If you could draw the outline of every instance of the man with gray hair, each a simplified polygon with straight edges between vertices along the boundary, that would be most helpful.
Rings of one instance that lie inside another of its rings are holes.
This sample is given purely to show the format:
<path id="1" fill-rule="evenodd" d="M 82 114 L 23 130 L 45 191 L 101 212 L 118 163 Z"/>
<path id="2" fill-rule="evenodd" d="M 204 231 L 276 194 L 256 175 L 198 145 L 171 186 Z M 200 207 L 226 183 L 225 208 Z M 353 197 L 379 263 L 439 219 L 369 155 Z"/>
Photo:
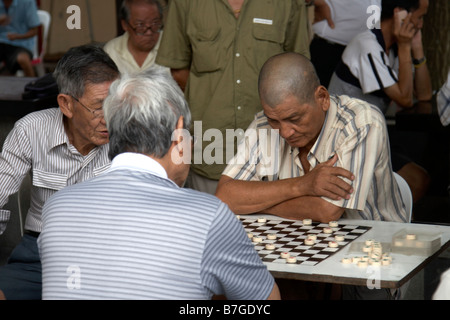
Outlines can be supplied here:
<path id="1" fill-rule="evenodd" d="M 41 265 L 36 242 L 42 227 L 41 214 L 45 202 L 57 191 L 69 185 L 75 184 L 100 174 L 109 168 L 108 146 L 109 136 L 103 116 L 102 103 L 107 95 L 110 84 L 120 75 L 116 65 L 102 49 L 94 46 L 87 45 L 70 49 L 59 61 L 54 74 L 59 90 L 57 101 L 60 108 L 51 108 L 30 114 L 19 120 L 6 138 L 0 158 L 0 209 L 7 203 L 9 196 L 17 192 L 25 176 L 31 172 L 32 179 L 30 208 L 25 222 L 25 233 L 22 240 L 12 253 L 6 266 L 0 268 L 0 298 L 2 290 L 6 299 L 41 299 Z M 0 235 L 4 231 L 10 215 L 10 211 L 0 210 Z"/>
<path id="2" fill-rule="evenodd" d="M 104 49 L 116 63 L 121 73 L 128 73 L 141 72 L 156 65 L 155 61 L 163 32 L 163 8 L 158 0 L 123 0 L 120 10 L 120 15 L 121 25 L 125 33 L 109 41 L 105 44 Z M 168 68 L 160 66 L 162 68 L 169 72 Z"/>
<path id="3" fill-rule="evenodd" d="M 109 95 L 104 104 L 105 117 L 110 135 L 111 170 L 103 175 L 59 192 L 47 202 L 43 214 L 43 230 L 39 238 L 39 242 L 43 271 L 43 299 L 175 299 L 180 300 L 209 299 L 214 295 L 224 295 L 230 299 L 263 299 L 279 297 L 278 287 L 256 252 L 240 222 L 223 202 L 211 195 L 182 187 L 189 171 L 191 144 L 189 131 L 191 116 L 182 92 L 168 73 L 151 70 L 145 74 L 126 76 L 112 84 Z"/>

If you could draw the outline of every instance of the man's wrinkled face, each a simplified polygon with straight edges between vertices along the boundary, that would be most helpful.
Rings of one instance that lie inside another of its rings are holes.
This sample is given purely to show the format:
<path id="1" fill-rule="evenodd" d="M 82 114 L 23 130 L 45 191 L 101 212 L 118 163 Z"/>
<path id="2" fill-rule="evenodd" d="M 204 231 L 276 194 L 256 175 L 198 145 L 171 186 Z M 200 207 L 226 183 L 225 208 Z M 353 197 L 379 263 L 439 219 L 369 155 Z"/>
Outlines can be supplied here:
<path id="1" fill-rule="evenodd" d="M 277 129 L 281 135 L 291 147 L 298 148 L 311 148 L 314 144 L 322 129 L 325 117 L 325 113 L 323 109 L 316 105 L 309 104 L 307 103 L 301 104 L 295 96 L 290 95 L 279 104 L 273 108 L 263 102 L 263 109 L 269 124 L 273 129 Z"/>
<path id="2" fill-rule="evenodd" d="M 74 129 L 72 133 L 77 139 L 77 141 L 83 141 L 85 146 L 99 146 L 109 142 L 109 136 L 104 118 L 102 109 L 103 103 L 108 94 L 109 88 L 112 82 L 106 82 L 98 84 L 86 84 L 83 96 L 73 100 L 75 106 L 74 108 L 73 117 Z"/>
<path id="3" fill-rule="evenodd" d="M 156 5 L 144 4 L 135 4 L 130 6 L 130 16 L 128 22 L 122 21 L 122 26 L 124 30 L 128 32 L 130 44 L 140 51 L 150 52 L 159 40 L 160 33 L 152 31 L 156 25 L 162 24 L 162 22 L 158 8 Z M 141 33 L 140 29 L 145 30 Z"/>

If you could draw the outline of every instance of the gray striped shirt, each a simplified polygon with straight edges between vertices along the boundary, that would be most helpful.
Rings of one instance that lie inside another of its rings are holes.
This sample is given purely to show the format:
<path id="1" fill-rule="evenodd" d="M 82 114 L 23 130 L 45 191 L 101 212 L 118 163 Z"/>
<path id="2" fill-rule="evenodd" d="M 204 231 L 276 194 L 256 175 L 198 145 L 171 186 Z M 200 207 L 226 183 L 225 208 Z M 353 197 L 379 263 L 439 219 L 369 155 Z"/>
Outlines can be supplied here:
<path id="1" fill-rule="evenodd" d="M 308 160 L 312 169 L 319 164 L 328 160 L 332 155 L 337 154 L 338 158 L 337 166 L 347 169 L 355 175 L 355 179 L 352 184 L 355 191 L 349 200 L 344 199 L 336 201 L 324 197 L 324 200 L 346 209 L 344 217 L 358 219 L 395 221 L 406 222 L 406 210 L 397 184 L 393 175 L 390 157 L 389 141 L 384 116 L 378 108 L 363 101 L 346 96 L 332 97 L 330 106 L 320 135 L 308 155 Z M 260 112 L 256 116 L 254 121 L 249 127 L 243 140 L 238 147 L 237 153 L 225 170 L 223 174 L 235 179 L 254 181 L 271 181 L 301 176 L 305 174 L 299 159 L 299 150 L 291 148 L 276 130 L 272 130 L 265 116 Z"/>
<path id="2" fill-rule="evenodd" d="M 146 156 L 126 153 L 116 157 L 109 172 L 89 181 L 69 187 L 59 192 L 46 203 L 43 214 L 43 230 L 38 240 L 43 270 L 43 299 L 210 299 L 213 294 L 224 294 L 230 299 L 266 299 L 272 291 L 274 279 L 261 261 L 240 222 L 227 206 L 214 196 L 184 188 L 180 188 L 167 178 L 165 171 L 157 162 Z"/>
<path id="3" fill-rule="evenodd" d="M 100 146 L 94 149 L 86 156 L 81 155 L 69 141 L 63 125 L 63 115 L 59 108 L 53 108 L 29 114 L 17 122 L 5 141 L 0 156 L 0 209 L 6 204 L 10 195 L 18 192 L 23 179 L 31 170 L 32 180 L 30 208 L 25 223 L 25 229 L 37 232 L 41 232 L 41 214 L 42 208 L 47 199 L 57 191 L 65 187 L 93 177 L 107 170 L 111 164 L 108 155 L 108 145 Z M 6 210 L 0 210 L 0 234 L 4 232 L 11 213 Z"/>

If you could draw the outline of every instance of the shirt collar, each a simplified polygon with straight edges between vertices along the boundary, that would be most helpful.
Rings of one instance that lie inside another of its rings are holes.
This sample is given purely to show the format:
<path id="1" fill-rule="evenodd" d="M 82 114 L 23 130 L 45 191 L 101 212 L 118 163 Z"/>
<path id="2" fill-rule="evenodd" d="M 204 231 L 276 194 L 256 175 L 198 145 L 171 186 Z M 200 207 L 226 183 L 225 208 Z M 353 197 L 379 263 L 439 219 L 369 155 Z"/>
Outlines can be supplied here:
<path id="1" fill-rule="evenodd" d="M 51 126 L 52 126 L 51 130 L 48 131 L 52 133 L 52 134 L 49 138 L 49 147 L 50 151 L 53 148 L 63 144 L 67 144 L 68 147 L 70 144 L 68 137 L 65 131 L 63 119 L 63 115 L 62 111 L 58 108 L 57 109 L 53 117 L 54 117 L 54 121 L 51 121 L 50 127 Z"/>
<path id="2" fill-rule="evenodd" d="M 308 160 L 311 164 L 311 158 L 315 158 L 318 162 L 314 166 L 320 163 L 327 161 L 332 154 L 325 154 L 325 145 L 328 139 L 329 133 L 332 131 L 333 121 L 329 120 L 332 119 L 336 116 L 337 108 L 337 101 L 335 101 L 333 97 L 330 97 L 330 107 L 326 113 L 324 123 L 321 131 L 315 143 L 311 149 L 308 155 Z"/>
<path id="3" fill-rule="evenodd" d="M 169 179 L 167 173 L 163 166 L 156 161 L 150 157 L 142 154 L 128 152 L 130 153 L 123 153 L 116 156 L 112 161 L 111 166 L 111 170 L 118 169 L 127 169 L 146 172 L 160 177 L 165 179 Z"/>

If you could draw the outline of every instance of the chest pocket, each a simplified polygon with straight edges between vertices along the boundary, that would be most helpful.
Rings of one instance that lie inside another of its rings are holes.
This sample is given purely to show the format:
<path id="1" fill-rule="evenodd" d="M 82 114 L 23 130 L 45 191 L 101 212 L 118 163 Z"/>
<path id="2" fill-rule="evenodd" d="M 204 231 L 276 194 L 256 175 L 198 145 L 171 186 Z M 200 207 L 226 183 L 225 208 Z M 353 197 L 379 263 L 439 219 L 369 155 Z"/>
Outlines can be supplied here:
<path id="1" fill-rule="evenodd" d="M 221 33 L 221 29 L 217 21 L 214 16 L 208 15 L 198 16 L 198 13 L 193 13 L 196 15 L 190 19 L 187 25 L 187 34 L 191 42 L 192 50 L 194 53 L 192 59 L 192 70 L 199 73 L 212 72 L 223 69 L 223 50 L 220 41 Z"/>
<path id="2" fill-rule="evenodd" d="M 68 178 L 67 175 L 59 174 L 51 172 L 47 172 L 37 169 L 33 169 L 33 185 L 37 187 L 49 189 L 58 191 L 62 189 L 67 186 L 67 182 Z"/>
<path id="3" fill-rule="evenodd" d="M 260 68 L 271 56 L 284 52 L 283 44 L 285 40 L 284 27 L 276 24 L 278 22 L 268 19 L 260 19 L 265 23 L 262 23 L 254 20 L 252 31 L 253 39 L 254 37 L 255 56 L 254 58 Z M 269 21 L 273 24 L 265 24 L 269 22 Z"/>

